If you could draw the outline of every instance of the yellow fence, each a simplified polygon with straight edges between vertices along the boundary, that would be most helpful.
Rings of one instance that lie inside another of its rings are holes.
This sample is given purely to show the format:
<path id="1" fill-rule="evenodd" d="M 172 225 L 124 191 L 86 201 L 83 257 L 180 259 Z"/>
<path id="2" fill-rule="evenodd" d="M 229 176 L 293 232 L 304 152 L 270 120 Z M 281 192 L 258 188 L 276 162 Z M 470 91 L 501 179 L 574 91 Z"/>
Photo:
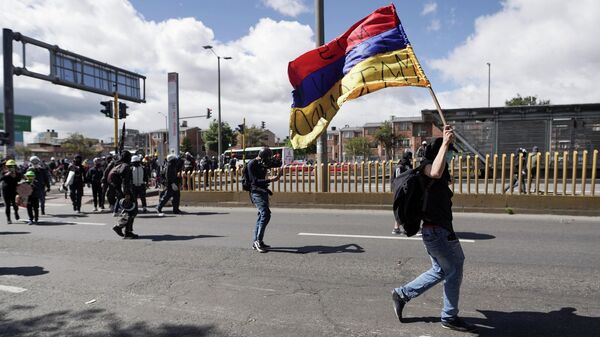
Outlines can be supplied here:
<path id="1" fill-rule="evenodd" d="M 450 173 L 453 178 L 450 187 L 456 194 L 505 194 L 546 195 L 595 196 L 598 150 L 594 150 L 591 154 L 586 151 L 561 152 L 529 154 L 525 157 L 521 154 L 502 154 L 486 155 L 484 159 L 477 156 L 461 155 L 455 156 L 449 164 Z M 271 189 L 276 192 L 320 192 L 320 179 L 327 179 L 329 193 L 345 192 L 370 193 L 392 192 L 391 184 L 396 166 L 396 162 L 388 161 L 328 164 L 326 171 L 324 166 L 310 165 L 287 166 L 273 170 L 282 170 L 282 176 L 280 180 L 271 184 Z M 196 171 L 188 174 L 182 173 L 182 191 L 242 191 L 241 182 L 242 169 L 238 168 L 212 171 Z"/>

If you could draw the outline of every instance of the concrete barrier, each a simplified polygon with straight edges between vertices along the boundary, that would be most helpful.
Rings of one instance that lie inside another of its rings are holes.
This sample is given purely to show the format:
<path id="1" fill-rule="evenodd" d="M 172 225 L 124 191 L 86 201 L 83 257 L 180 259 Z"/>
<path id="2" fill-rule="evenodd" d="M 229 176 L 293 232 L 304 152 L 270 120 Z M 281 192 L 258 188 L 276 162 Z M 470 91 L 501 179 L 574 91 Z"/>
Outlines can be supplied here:
<path id="1" fill-rule="evenodd" d="M 589 215 L 594 216 L 600 215 L 600 197 L 564 196 L 507 195 L 463 194 L 456 194 L 453 198 L 453 210 L 459 212 L 490 212 L 497 213 L 502 212 L 517 213 Z M 290 192 L 276 192 L 271 198 L 271 206 L 277 207 L 316 208 L 362 209 L 392 209 L 393 197 L 391 193 L 312 193 Z M 219 206 L 252 207 L 249 197 L 248 192 L 185 192 L 181 193 L 181 205 L 198 206 Z"/>

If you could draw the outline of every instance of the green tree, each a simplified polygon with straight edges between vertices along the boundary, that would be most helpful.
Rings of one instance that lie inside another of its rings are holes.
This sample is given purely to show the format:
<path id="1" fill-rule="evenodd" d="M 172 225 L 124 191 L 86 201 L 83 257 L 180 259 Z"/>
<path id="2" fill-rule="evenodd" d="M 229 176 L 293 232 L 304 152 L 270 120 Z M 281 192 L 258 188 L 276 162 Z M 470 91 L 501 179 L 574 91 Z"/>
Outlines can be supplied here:
<path id="1" fill-rule="evenodd" d="M 214 119 L 210 124 L 208 130 L 204 134 L 203 139 L 206 145 L 205 146 L 210 150 L 216 152 L 218 151 L 218 122 Z M 221 142 L 224 147 L 224 151 L 230 143 L 232 147 L 237 144 L 237 140 L 235 136 L 233 131 L 227 122 L 222 122 L 221 133 Z"/>
<path id="2" fill-rule="evenodd" d="M 192 152 L 193 149 L 190 138 L 188 137 L 184 137 L 181 145 L 180 150 L 182 153 L 191 152 Z"/>
<path id="3" fill-rule="evenodd" d="M 247 147 L 253 147 L 264 146 L 268 145 L 267 142 L 267 138 L 265 134 L 263 129 L 259 128 L 254 125 L 250 126 L 252 127 L 246 128 L 245 134 L 245 141 Z"/>
<path id="4" fill-rule="evenodd" d="M 67 150 L 67 152 L 74 154 L 79 154 L 85 159 L 93 158 L 102 152 L 96 147 L 97 141 L 86 137 L 78 133 L 74 133 L 67 138 L 62 144 L 61 146 Z"/>
<path id="5" fill-rule="evenodd" d="M 522 97 L 517 93 L 516 97 L 511 98 L 510 100 L 506 100 L 505 102 L 505 106 L 525 106 L 544 105 L 548 105 L 550 104 L 550 100 L 544 100 L 540 99 L 538 102 L 538 98 L 535 96 L 530 96 Z"/>
<path id="6" fill-rule="evenodd" d="M 15 151 L 17 155 L 21 156 L 26 159 L 28 159 L 28 158 L 32 152 L 30 148 L 26 146 L 22 145 L 15 145 Z"/>
<path id="7" fill-rule="evenodd" d="M 356 157 L 361 156 L 365 159 L 368 159 L 370 154 L 371 142 L 367 138 L 363 137 L 354 137 L 349 140 L 346 144 L 344 148 L 344 153 L 345 151 L 346 156 L 351 157 L 356 161 Z"/>
<path id="8" fill-rule="evenodd" d="M 374 139 L 384 148 L 385 152 L 385 160 L 391 157 L 391 152 L 396 138 L 393 132 L 392 122 L 386 120 L 381 127 L 376 131 L 374 135 Z"/>
<path id="9" fill-rule="evenodd" d="M 316 141 L 315 141 L 307 147 L 303 149 L 295 149 L 293 150 L 294 154 L 294 159 L 305 159 L 307 158 L 309 154 L 315 154 L 316 152 Z M 292 147 L 291 141 L 288 136 L 285 140 L 285 144 L 284 146 L 288 147 Z"/>

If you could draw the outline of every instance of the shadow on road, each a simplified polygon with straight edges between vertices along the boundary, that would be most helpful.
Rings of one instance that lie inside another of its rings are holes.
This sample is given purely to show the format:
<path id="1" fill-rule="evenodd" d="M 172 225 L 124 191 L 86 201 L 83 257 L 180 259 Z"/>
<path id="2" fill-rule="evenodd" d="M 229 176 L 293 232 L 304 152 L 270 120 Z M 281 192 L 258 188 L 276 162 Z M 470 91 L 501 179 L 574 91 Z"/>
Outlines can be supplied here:
<path id="1" fill-rule="evenodd" d="M 10 306 L 7 311 L 0 311 L 0 335 L 15 337 L 33 336 L 42 333 L 55 336 L 80 336 L 84 337 L 101 336 L 134 336 L 157 337 L 191 337 L 214 336 L 226 336 L 211 325 L 193 325 L 163 324 L 154 326 L 142 321 L 121 321 L 116 314 L 107 312 L 103 309 L 91 309 L 75 312 L 66 310 L 58 311 L 31 317 L 28 312 L 21 313 L 17 311 L 30 311 L 34 308 L 28 306 Z M 11 318 L 15 313 L 26 318 Z"/>
<path id="2" fill-rule="evenodd" d="M 29 276 L 33 276 L 42 275 L 50 272 L 39 266 L 29 266 L 27 267 L 0 267 L 0 275 L 8 275 Z"/>
<path id="3" fill-rule="evenodd" d="M 0 235 L 7 235 L 24 234 L 30 234 L 30 232 L 0 232 Z"/>
<path id="4" fill-rule="evenodd" d="M 495 239 L 496 237 L 492 235 L 488 234 L 481 233 L 465 232 L 456 232 L 456 236 L 457 235 L 459 239 L 480 240 L 486 240 Z"/>
<path id="5" fill-rule="evenodd" d="M 84 213 L 76 214 L 78 213 L 73 213 L 69 214 L 46 214 L 49 216 L 57 218 L 73 218 L 88 217 L 88 215 Z"/>
<path id="6" fill-rule="evenodd" d="M 214 235 L 195 235 L 191 236 L 177 235 L 171 235 L 167 234 L 165 235 L 141 235 L 140 234 L 139 239 L 143 239 L 155 241 L 181 241 L 197 239 L 204 238 L 211 238 L 222 237 L 224 236 Z"/>
<path id="7" fill-rule="evenodd" d="M 507 336 L 518 337 L 540 336 L 549 337 L 575 336 L 582 337 L 598 337 L 600 330 L 600 317 L 594 317 L 580 316 L 575 313 L 577 309 L 570 307 L 564 307 L 559 310 L 551 311 L 547 313 L 528 311 L 503 312 L 497 311 L 478 310 L 487 318 L 485 319 L 469 318 L 469 322 L 479 325 L 479 336 L 494 336 L 503 337 Z"/>
<path id="8" fill-rule="evenodd" d="M 297 247 L 273 247 L 268 249 L 269 252 L 291 253 L 296 254 L 303 254 L 314 253 L 321 254 L 344 253 L 363 253 L 364 249 L 360 246 L 356 244 L 345 244 L 347 245 L 333 246 L 324 246 L 320 245 Z"/>

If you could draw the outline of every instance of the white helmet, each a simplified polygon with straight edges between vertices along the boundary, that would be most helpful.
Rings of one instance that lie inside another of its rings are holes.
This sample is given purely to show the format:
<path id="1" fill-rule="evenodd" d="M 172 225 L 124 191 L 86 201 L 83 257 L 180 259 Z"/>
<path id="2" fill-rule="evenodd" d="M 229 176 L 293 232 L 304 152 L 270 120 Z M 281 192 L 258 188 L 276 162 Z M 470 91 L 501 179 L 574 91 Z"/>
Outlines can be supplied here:
<path id="1" fill-rule="evenodd" d="M 54 161 L 56 160 L 55 157 L 50 157 L 52 158 L 49 160 Z"/>
<path id="2" fill-rule="evenodd" d="M 166 161 L 170 161 L 175 159 L 178 157 L 174 154 L 169 154 L 166 159 L 168 160 Z"/>
<path id="3" fill-rule="evenodd" d="M 140 162 L 141 160 L 139 155 L 135 155 L 131 157 L 131 161 L 132 163 L 135 162 Z"/>
<path id="4" fill-rule="evenodd" d="M 39 157 L 35 156 L 31 156 L 29 160 L 29 162 L 35 165 L 39 164 L 40 162 L 40 161 Z"/>

